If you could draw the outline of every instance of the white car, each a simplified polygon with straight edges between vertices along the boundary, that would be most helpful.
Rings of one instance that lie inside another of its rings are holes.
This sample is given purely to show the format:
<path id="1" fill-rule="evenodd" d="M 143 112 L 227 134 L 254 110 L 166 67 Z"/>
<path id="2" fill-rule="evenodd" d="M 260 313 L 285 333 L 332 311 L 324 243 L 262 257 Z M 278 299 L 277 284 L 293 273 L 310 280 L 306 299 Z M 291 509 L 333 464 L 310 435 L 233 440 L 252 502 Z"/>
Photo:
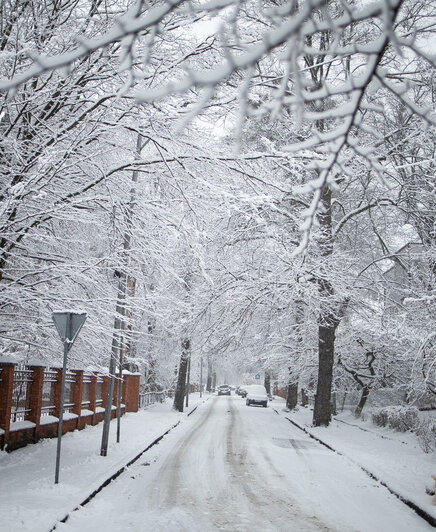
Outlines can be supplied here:
<path id="1" fill-rule="evenodd" d="M 252 385 L 247 387 L 246 404 L 248 406 L 255 404 L 260 405 L 266 407 L 268 406 L 268 397 L 267 392 L 264 386 L 258 385 Z"/>

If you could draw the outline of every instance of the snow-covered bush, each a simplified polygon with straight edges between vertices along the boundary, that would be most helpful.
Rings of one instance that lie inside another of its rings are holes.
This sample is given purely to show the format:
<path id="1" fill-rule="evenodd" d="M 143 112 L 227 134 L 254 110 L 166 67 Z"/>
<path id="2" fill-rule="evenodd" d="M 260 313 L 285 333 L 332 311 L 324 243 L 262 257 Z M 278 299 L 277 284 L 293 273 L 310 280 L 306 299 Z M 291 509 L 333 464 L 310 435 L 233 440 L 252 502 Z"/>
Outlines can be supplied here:
<path id="1" fill-rule="evenodd" d="M 434 419 L 427 418 L 420 421 L 416 431 L 418 438 L 419 443 L 422 449 L 425 453 L 429 453 L 436 449 L 436 420 Z"/>
<path id="2" fill-rule="evenodd" d="M 374 409 L 371 413 L 372 422 L 376 425 L 384 427 L 388 425 L 388 418 L 387 409 L 383 408 L 379 408 L 381 409 Z"/>
<path id="3" fill-rule="evenodd" d="M 415 407 L 391 406 L 373 410 L 372 415 L 372 422 L 379 426 L 387 426 L 397 431 L 404 432 L 411 430 L 417 430 L 419 423 L 419 410 Z"/>

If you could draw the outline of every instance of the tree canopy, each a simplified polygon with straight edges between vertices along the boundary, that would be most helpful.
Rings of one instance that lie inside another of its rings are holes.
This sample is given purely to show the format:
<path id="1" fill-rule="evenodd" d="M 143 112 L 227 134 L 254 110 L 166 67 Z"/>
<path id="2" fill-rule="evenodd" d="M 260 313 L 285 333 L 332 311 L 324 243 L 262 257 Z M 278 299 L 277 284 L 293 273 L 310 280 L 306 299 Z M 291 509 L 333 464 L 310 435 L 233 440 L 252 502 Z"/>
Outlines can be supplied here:
<path id="1" fill-rule="evenodd" d="M 175 382 L 174 369 L 181 352 L 212 358 L 217 368 L 232 365 L 242 374 L 256 367 L 272 373 L 283 387 L 299 384 L 315 394 L 314 424 L 329 424 L 331 387 L 348 385 L 367 390 L 385 386 L 404 386 L 410 400 L 434 393 L 435 337 L 431 327 L 435 316 L 435 57 L 430 53 L 436 30 L 435 6 L 423 0 L 311 0 L 283 2 L 96 0 L 35 1 L 5 0 L 1 6 L 0 71 L 0 339 L 2 352 L 24 358 L 36 355 L 54 362 L 57 348 L 51 334 L 50 312 L 62 306 L 85 308 L 90 316 L 76 361 L 89 367 L 104 366 L 118 319 L 126 361 L 142 369 L 150 386 L 171 387 Z"/>

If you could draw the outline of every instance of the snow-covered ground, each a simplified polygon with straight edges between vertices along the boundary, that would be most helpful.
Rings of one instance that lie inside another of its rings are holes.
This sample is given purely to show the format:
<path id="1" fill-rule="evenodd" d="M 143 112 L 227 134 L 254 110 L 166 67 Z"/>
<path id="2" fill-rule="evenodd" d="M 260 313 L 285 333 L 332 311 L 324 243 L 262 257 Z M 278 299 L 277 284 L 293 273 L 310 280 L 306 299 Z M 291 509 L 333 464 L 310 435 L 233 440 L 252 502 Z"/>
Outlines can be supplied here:
<path id="1" fill-rule="evenodd" d="M 17 531 L 48 532 L 57 522 L 68 514 L 72 516 L 66 525 L 58 525 L 58 529 L 84 530 L 80 515 L 85 510 L 72 514 L 73 510 L 106 480 L 142 451 L 158 437 L 179 422 L 179 426 L 161 441 L 165 444 L 152 448 L 118 478 L 120 489 L 132 494 L 123 484 L 135 477 L 153 475 L 152 467 L 141 467 L 155 460 L 157 465 L 165 448 L 177 445 L 179 435 L 189 439 L 189 431 L 209 405 L 208 396 L 192 395 L 189 407 L 183 415 L 171 410 L 171 402 L 155 405 L 136 414 L 130 413 L 122 418 L 121 443 L 115 443 L 116 425 L 112 422 L 108 456 L 100 457 L 101 425 L 65 435 L 62 442 L 60 484 L 54 485 L 56 440 L 47 440 L 10 453 L 0 452 L 0 510 L 2 530 Z M 276 433 L 281 437 L 265 439 L 266 452 L 280 463 L 281 455 L 288 456 L 283 449 L 286 435 L 296 445 L 294 454 L 304 456 L 304 460 L 321 460 L 317 467 L 328 461 L 321 452 L 305 454 L 307 436 L 299 432 L 285 417 L 290 418 L 346 456 L 336 461 L 338 479 L 343 477 L 352 462 L 361 465 L 389 486 L 436 518 L 436 510 L 425 490 L 432 474 L 436 474 L 435 453 L 424 455 L 413 435 L 396 433 L 386 429 L 378 429 L 370 424 L 358 423 L 352 418 L 342 419 L 352 425 L 335 420 L 328 429 L 310 427 L 311 412 L 304 408 L 294 413 L 285 412 L 279 399 L 269 404 L 278 412 L 279 417 L 270 409 L 241 410 L 243 403 L 236 397 L 231 399 L 235 406 L 235 415 L 245 423 L 252 423 L 253 417 L 265 422 L 264 431 L 267 437 L 275 418 L 279 424 Z M 106 488 L 94 500 L 104 497 L 107 510 L 123 512 L 123 503 L 117 490 Z M 375 486 L 384 498 L 386 489 L 373 480 L 366 482 L 364 472 L 352 490 L 365 489 L 373 496 Z M 418 525 L 420 531 L 432 527 L 399 502 L 397 511 Z M 294 494 L 300 501 L 312 504 L 314 493 L 322 487 L 323 479 L 320 475 L 319 486 L 312 486 L 312 491 Z M 322 507 L 315 501 L 318 514 L 324 521 L 332 523 L 333 510 L 322 514 Z M 214 440 L 213 435 L 217 427 L 202 426 L 203 437 L 210 433 L 209 448 Z M 337 522 L 336 528 L 330 528 L 338 531 L 363 530 L 358 523 L 352 529 Z M 146 532 L 157 529 L 147 528 L 147 515 L 144 515 L 142 528 L 129 528 Z M 111 532 L 111 522 L 109 517 L 103 521 L 106 532 Z M 199 409 L 188 418 L 186 414 L 197 405 Z M 218 404 L 223 405 L 229 398 L 217 398 Z M 192 471 L 193 478 L 200 477 L 202 471 Z M 343 506 L 345 515 L 347 504 L 355 505 L 357 501 L 350 501 Z M 310 471 L 317 479 L 317 468 Z M 223 410 L 220 420 L 229 411 Z M 374 519 L 384 522 L 380 515 Z M 180 530 L 190 530 L 182 525 Z M 292 528 L 276 528 L 281 531 Z M 91 504 L 85 508 L 89 513 Z M 232 530 L 225 527 L 220 530 Z M 243 466 L 236 464 L 243 471 Z"/>
<path id="2" fill-rule="evenodd" d="M 50 530 L 56 523 L 81 503 L 108 478 L 134 458 L 157 438 L 180 421 L 186 418 L 187 414 L 207 397 L 200 399 L 198 394 L 193 394 L 190 398 L 189 405 L 184 414 L 173 412 L 171 399 L 164 404 L 156 404 L 136 413 L 128 413 L 121 418 L 121 442 L 116 444 L 116 419 L 111 422 L 108 452 L 106 457 L 100 457 L 102 424 L 69 433 L 62 437 L 59 484 L 54 484 L 57 439 L 47 439 L 9 453 L 0 452 L 0 517 L 1 529 L 10 532 L 20 531 L 37 532 Z"/>
<path id="3" fill-rule="evenodd" d="M 436 505 L 432 505 L 432 498 L 426 492 L 426 487 L 435 489 L 432 475 L 436 476 L 436 452 L 425 454 L 422 450 L 414 433 L 397 432 L 387 428 L 378 427 L 367 421 L 358 420 L 348 411 L 336 416 L 328 428 L 315 427 L 311 426 L 313 412 L 308 408 L 301 408 L 296 412 L 288 413 L 282 407 L 277 409 L 280 415 L 292 420 L 316 437 L 363 468 L 404 498 L 415 504 L 436 519 Z"/>

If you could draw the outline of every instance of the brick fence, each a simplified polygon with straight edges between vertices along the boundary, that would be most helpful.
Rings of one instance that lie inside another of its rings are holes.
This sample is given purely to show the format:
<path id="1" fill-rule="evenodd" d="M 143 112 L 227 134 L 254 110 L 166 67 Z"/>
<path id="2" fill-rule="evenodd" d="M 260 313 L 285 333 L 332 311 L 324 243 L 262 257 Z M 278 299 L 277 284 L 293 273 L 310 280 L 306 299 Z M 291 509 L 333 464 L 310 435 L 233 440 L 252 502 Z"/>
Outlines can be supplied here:
<path id="1" fill-rule="evenodd" d="M 62 370 L 38 365 L 23 366 L 13 362 L 0 361 L 0 448 L 10 451 L 45 438 L 57 437 L 60 405 Z M 87 425 L 95 425 L 104 419 L 108 377 L 95 373 L 89 374 L 81 370 L 67 371 L 65 390 L 64 411 L 62 429 L 63 434 L 77 429 L 81 430 Z M 139 404 L 139 386 L 140 374 L 123 373 L 122 402 L 122 415 L 126 412 L 137 412 Z M 116 416 L 119 374 L 117 376 L 114 391 L 112 411 L 112 419 Z"/>

